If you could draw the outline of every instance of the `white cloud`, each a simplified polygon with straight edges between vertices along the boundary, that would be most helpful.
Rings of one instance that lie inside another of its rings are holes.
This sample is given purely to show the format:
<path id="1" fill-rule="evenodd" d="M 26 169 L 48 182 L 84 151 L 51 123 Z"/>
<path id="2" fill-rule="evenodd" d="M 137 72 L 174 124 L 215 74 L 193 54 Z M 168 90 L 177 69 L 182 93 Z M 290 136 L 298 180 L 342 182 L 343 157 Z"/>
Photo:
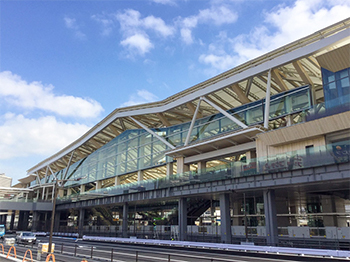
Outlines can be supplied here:
<path id="1" fill-rule="evenodd" d="M 175 6 L 176 4 L 176 0 L 151 0 L 155 3 L 166 5 L 168 5 Z"/>
<path id="2" fill-rule="evenodd" d="M 166 25 L 164 21 L 160 18 L 157 18 L 153 16 L 149 16 L 145 18 L 144 17 L 142 24 L 144 27 L 148 29 L 152 29 L 161 35 L 161 36 L 166 37 L 170 36 L 174 34 L 174 30 L 173 28 Z"/>
<path id="3" fill-rule="evenodd" d="M 12 113 L 8 113 L 0 117 L 2 124 L 0 127 L 0 135 L 1 139 L 0 148 L 0 159 L 8 159 L 16 157 L 24 157 L 34 155 L 49 155 L 61 149 L 79 137 L 89 129 L 89 127 L 83 124 L 71 124 L 58 121 L 52 116 L 47 116 L 36 119 L 27 118 L 22 115 L 16 115 Z"/>
<path id="4" fill-rule="evenodd" d="M 21 77 L 9 71 L 0 72 L 0 98 L 3 98 L 8 104 L 30 110 L 38 109 L 54 113 L 58 115 L 86 118 L 97 117 L 103 110 L 102 106 L 96 101 L 91 99 L 71 96 L 63 95 L 57 95 L 53 93 L 54 87 L 51 85 L 44 85 L 40 82 L 33 82 L 29 83 L 21 79 Z"/>
<path id="5" fill-rule="evenodd" d="M 264 11 L 265 20 L 261 25 L 256 27 L 249 33 L 240 35 L 233 38 L 220 34 L 217 41 L 210 46 L 207 54 L 203 54 L 199 57 L 199 61 L 210 66 L 218 71 L 223 71 L 277 48 L 281 46 L 308 35 L 332 24 L 349 17 L 350 9 L 350 1 L 297 0 L 291 6 L 283 5 L 278 5 L 270 11 Z"/>
<path id="6" fill-rule="evenodd" d="M 102 28 L 102 35 L 107 36 L 109 36 L 111 33 L 113 29 L 114 25 L 114 21 L 109 15 L 101 14 L 99 15 L 92 15 L 91 18 L 97 22 L 101 24 Z"/>
<path id="7" fill-rule="evenodd" d="M 143 55 L 148 52 L 154 47 L 153 43 L 151 42 L 149 34 L 146 32 L 154 32 L 158 35 L 165 38 L 171 36 L 175 33 L 175 29 L 171 26 L 167 25 L 166 24 L 163 19 L 152 16 L 148 16 L 142 19 L 140 12 L 135 10 L 129 9 L 121 13 L 121 12 L 115 15 L 115 19 L 120 23 L 121 30 L 123 35 L 123 40 L 121 41 L 121 45 L 127 48 L 134 55 L 136 50 L 138 52 L 135 54 Z"/>
<path id="8" fill-rule="evenodd" d="M 121 40 L 121 45 L 128 48 L 130 51 L 130 52 L 134 51 L 139 54 L 142 55 L 143 55 L 148 52 L 154 47 L 153 45 L 150 41 L 147 35 L 137 34 L 136 34 L 129 37 L 122 41 Z"/>
<path id="9" fill-rule="evenodd" d="M 146 90 L 142 89 L 143 90 L 137 90 L 137 93 L 135 94 L 130 95 L 129 99 L 128 101 L 121 104 L 121 107 L 133 106 L 134 105 L 148 103 L 156 101 L 158 98 L 157 96 L 150 92 Z"/>
<path id="10" fill-rule="evenodd" d="M 85 34 L 81 32 L 80 27 L 79 27 L 75 18 L 71 18 L 66 16 L 65 18 L 64 16 L 64 22 L 67 28 L 68 28 L 73 31 L 76 37 L 80 39 L 85 39 L 86 37 L 86 35 Z"/>
<path id="11" fill-rule="evenodd" d="M 194 41 L 192 35 L 192 30 L 198 26 L 198 24 L 213 24 L 217 26 L 224 24 L 230 24 L 236 21 L 238 17 L 237 13 L 232 10 L 228 7 L 224 5 L 218 6 L 213 5 L 211 8 L 207 9 L 200 10 L 197 15 L 192 16 L 184 18 L 179 18 L 178 23 L 180 26 L 180 33 L 183 41 L 187 44 L 192 44 Z"/>
<path id="12" fill-rule="evenodd" d="M 205 64 L 209 64 L 213 67 L 222 71 L 230 67 L 231 67 L 232 64 L 235 64 L 236 60 L 234 56 L 227 55 L 227 54 L 219 56 L 219 55 L 210 54 L 208 55 L 202 55 L 199 57 L 199 61 Z"/>

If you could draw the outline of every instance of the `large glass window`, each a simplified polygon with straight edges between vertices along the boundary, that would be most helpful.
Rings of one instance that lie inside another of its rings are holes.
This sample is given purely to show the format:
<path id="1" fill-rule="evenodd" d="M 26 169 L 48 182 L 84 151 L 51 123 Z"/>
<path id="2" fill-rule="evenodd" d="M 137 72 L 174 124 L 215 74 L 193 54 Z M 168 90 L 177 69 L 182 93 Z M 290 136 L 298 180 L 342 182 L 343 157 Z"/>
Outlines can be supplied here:
<path id="1" fill-rule="evenodd" d="M 339 106 L 348 105 L 350 100 L 350 82 L 349 77 L 350 73 L 350 69 L 348 68 L 334 73 L 326 69 L 322 68 L 323 87 L 324 89 L 325 103 L 327 108 L 337 107 Z"/>
<path id="2" fill-rule="evenodd" d="M 164 164 L 173 159 L 165 157 L 165 151 L 170 149 L 165 144 L 156 137 L 142 129 L 137 130 L 127 130 L 111 141 L 84 159 L 75 163 L 69 168 L 66 178 L 73 179 L 84 177 L 88 177 L 79 182 L 84 183 L 91 182 L 129 173 L 135 172 L 140 169 L 148 168 Z M 309 87 L 305 86 L 299 88 L 275 95 L 271 97 L 270 113 L 269 115 L 270 119 L 278 118 L 284 115 L 294 113 L 311 107 Z M 220 113 L 214 115 L 209 116 L 196 120 L 190 138 L 190 143 L 199 141 L 219 135 L 223 133 L 235 131 L 243 128 L 222 114 Z M 226 111 L 231 115 L 243 123 L 251 125 L 262 123 L 263 119 L 264 100 L 260 100 Z M 190 126 L 190 122 L 166 128 L 158 128 L 153 130 L 157 135 L 164 138 L 176 147 L 183 145 L 187 136 L 188 130 Z M 327 79 L 328 85 L 335 84 L 335 81 L 339 81 L 344 90 L 348 88 L 349 72 L 341 72 L 337 75 L 330 75 Z M 62 170 L 61 175 L 65 174 L 65 170 Z"/>

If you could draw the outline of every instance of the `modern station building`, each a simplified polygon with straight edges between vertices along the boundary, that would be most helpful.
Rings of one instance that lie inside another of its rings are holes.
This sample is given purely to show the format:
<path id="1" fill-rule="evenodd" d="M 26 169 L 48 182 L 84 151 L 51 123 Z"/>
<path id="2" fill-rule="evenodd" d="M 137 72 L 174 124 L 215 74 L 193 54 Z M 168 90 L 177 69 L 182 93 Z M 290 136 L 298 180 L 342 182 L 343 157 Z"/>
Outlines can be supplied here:
<path id="1" fill-rule="evenodd" d="M 314 242 L 349 246 L 350 238 L 350 43 L 350 18 L 340 22 L 243 64 L 158 102 L 116 109 L 76 141 L 29 169 L 19 185 L 24 191 L 1 200 L 0 207 L 2 214 L 0 220 L 12 229 L 30 229 L 34 231 L 49 231 L 53 199 L 57 195 L 54 232 L 90 235 L 221 242 L 226 243 L 252 242 L 271 245 L 295 245 L 299 240 L 311 247 Z"/>

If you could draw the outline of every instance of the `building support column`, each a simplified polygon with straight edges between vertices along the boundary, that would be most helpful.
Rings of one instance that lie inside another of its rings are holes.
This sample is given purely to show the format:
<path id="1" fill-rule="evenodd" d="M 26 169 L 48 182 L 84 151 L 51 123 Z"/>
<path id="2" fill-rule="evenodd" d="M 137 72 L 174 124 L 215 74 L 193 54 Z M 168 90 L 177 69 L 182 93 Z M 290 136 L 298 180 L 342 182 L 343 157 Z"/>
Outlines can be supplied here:
<path id="1" fill-rule="evenodd" d="M 1 224 L 5 225 L 6 228 L 7 216 L 7 214 L 3 214 L 2 216 L 1 214 Z M 3 212 L 7 212 L 7 210 L 5 211 L 1 211 Z"/>
<path id="2" fill-rule="evenodd" d="M 220 203 L 221 223 L 221 242 L 223 243 L 230 244 L 232 240 L 231 241 L 232 236 L 231 229 L 231 225 L 230 206 L 230 194 L 228 193 L 224 193 L 220 195 Z"/>
<path id="3" fill-rule="evenodd" d="M 197 163 L 198 173 L 198 174 L 205 173 L 206 171 L 206 161 L 201 161 Z"/>
<path id="4" fill-rule="evenodd" d="M 178 202 L 178 218 L 179 236 L 179 240 L 181 241 L 185 241 L 187 238 L 187 199 L 185 198 L 180 198 Z"/>
<path id="5" fill-rule="evenodd" d="M 44 186 L 42 189 L 42 200 L 46 199 L 45 198 L 45 191 L 46 187 Z"/>
<path id="6" fill-rule="evenodd" d="M 18 219 L 17 230 L 24 231 L 25 229 L 25 224 L 26 222 L 24 220 L 24 212 L 26 211 L 19 211 L 19 215 Z"/>
<path id="7" fill-rule="evenodd" d="M 98 181 L 94 182 L 96 183 L 96 190 L 103 188 L 102 187 L 102 181 Z"/>
<path id="8" fill-rule="evenodd" d="M 173 162 L 170 162 L 166 164 L 166 177 L 168 177 L 168 178 L 173 175 Z"/>
<path id="9" fill-rule="evenodd" d="M 86 185 L 85 184 L 81 184 L 83 185 L 80 185 L 80 193 L 84 193 L 86 189 Z"/>
<path id="10" fill-rule="evenodd" d="M 14 228 L 15 215 L 15 211 L 13 210 L 11 215 L 10 228 L 8 229 L 13 230 Z"/>
<path id="11" fill-rule="evenodd" d="M 264 199 L 265 221 L 266 231 L 267 245 L 276 246 L 278 243 L 278 230 L 277 219 L 276 208 L 275 191 L 273 190 L 265 190 L 263 193 Z"/>
<path id="12" fill-rule="evenodd" d="M 123 215 L 122 232 L 122 237 L 127 238 L 128 236 L 128 218 L 129 206 L 127 202 L 125 202 L 123 206 Z"/>
<path id="13" fill-rule="evenodd" d="M 85 209 L 83 208 L 82 207 L 79 211 L 79 218 L 78 231 L 79 237 L 82 237 L 83 235 L 84 226 L 85 216 Z"/>
<path id="14" fill-rule="evenodd" d="M 188 171 L 189 171 L 189 165 L 186 165 L 184 162 L 184 157 L 178 157 L 177 159 L 176 157 L 177 163 L 177 173 L 180 174 L 184 173 Z"/>
<path id="15" fill-rule="evenodd" d="M 32 226 L 32 231 L 36 231 L 34 232 L 38 231 L 38 227 L 40 218 L 40 213 L 37 211 L 33 211 Z"/>
<path id="16" fill-rule="evenodd" d="M 115 186 L 117 186 L 121 185 L 121 181 L 120 176 L 116 176 L 115 179 Z"/>
<path id="17" fill-rule="evenodd" d="M 138 170 L 138 183 L 142 182 L 143 180 L 143 171 L 142 170 Z"/>
<path id="18" fill-rule="evenodd" d="M 62 188 L 58 188 L 58 196 L 62 198 L 63 196 L 64 198 L 64 189 Z"/>
<path id="19" fill-rule="evenodd" d="M 44 229 L 45 232 L 49 232 L 50 230 L 50 226 L 51 222 L 50 224 L 51 218 L 51 212 L 45 212 L 45 213 L 44 217 L 45 215 L 44 222 L 45 220 Z"/>
<path id="20" fill-rule="evenodd" d="M 56 210 L 55 213 L 55 215 L 54 228 L 53 227 L 54 232 L 59 232 L 60 220 L 61 216 L 61 212 Z"/>
<path id="21" fill-rule="evenodd" d="M 27 231 L 29 226 L 29 223 L 30 211 L 23 211 L 23 224 L 22 222 L 23 226 L 23 230 Z"/>

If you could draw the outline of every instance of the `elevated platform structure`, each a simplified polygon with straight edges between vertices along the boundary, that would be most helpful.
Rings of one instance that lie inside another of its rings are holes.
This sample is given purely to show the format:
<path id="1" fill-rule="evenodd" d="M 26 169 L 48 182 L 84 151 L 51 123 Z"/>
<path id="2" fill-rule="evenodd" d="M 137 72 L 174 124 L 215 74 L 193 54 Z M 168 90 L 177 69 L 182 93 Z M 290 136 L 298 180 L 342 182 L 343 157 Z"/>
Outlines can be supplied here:
<path id="1" fill-rule="evenodd" d="M 136 235 L 158 238 L 171 234 L 165 228 L 171 226 L 178 226 L 179 240 L 185 240 L 193 236 L 188 234 L 187 226 L 196 227 L 194 231 L 197 236 L 207 230 L 207 226 L 220 226 L 219 241 L 225 243 L 235 242 L 235 233 L 231 227 L 243 227 L 245 236 L 252 230 L 256 236 L 258 228 L 263 227 L 265 244 L 277 245 L 288 230 L 296 228 L 308 228 L 307 234 L 317 237 L 327 236 L 326 231 L 346 230 L 350 225 L 349 171 L 350 125 L 350 18 L 338 23 L 241 65 L 161 101 L 152 103 L 117 109 L 81 137 L 60 151 L 29 169 L 26 177 L 20 180 L 23 187 L 34 202 L 51 200 L 58 192 L 57 210 L 55 231 L 80 233 L 91 232 L 104 235 L 110 233 L 107 227 L 115 227 L 114 233 L 126 237 Z M 41 222 L 51 215 L 43 209 L 30 213 L 13 204 L 14 215 L 9 219 L 2 217 L 10 226 L 30 218 L 24 226 L 39 230 L 46 230 L 47 224 Z M 164 226 L 164 231 L 148 233 L 151 226 Z M 336 241 L 350 242 L 350 234 L 341 234 L 342 238 Z M 0 209 L 8 210 L 8 206 L 0 202 Z"/>

